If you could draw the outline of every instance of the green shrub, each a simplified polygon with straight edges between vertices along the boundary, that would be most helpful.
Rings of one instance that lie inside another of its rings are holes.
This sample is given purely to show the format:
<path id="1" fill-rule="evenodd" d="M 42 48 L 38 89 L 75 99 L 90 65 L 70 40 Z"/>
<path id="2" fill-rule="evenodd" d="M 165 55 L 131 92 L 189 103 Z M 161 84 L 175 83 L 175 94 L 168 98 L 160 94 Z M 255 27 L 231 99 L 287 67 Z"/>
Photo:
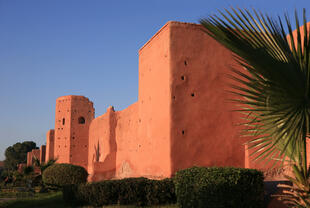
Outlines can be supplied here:
<path id="1" fill-rule="evenodd" d="M 34 170 L 33 166 L 27 166 L 23 168 L 23 174 L 28 175 L 34 172 Z"/>
<path id="2" fill-rule="evenodd" d="M 142 206 L 146 205 L 146 191 L 145 189 L 148 184 L 148 179 L 144 178 L 128 178 L 120 180 L 119 191 L 118 203 L 121 205 L 133 205 Z"/>
<path id="3" fill-rule="evenodd" d="M 261 208 L 263 203 L 264 184 L 263 183 L 263 174 L 259 171 L 251 169 L 233 168 L 220 168 L 214 167 L 210 168 L 198 167 L 195 167 L 179 171 L 178 171 L 174 179 L 176 190 L 177 200 L 179 207 L 184 208 L 228 208 Z"/>
<path id="4" fill-rule="evenodd" d="M 159 180 L 149 180 L 148 183 L 149 183 L 147 187 L 146 188 L 146 199 L 148 203 L 147 205 L 151 206 L 152 205 L 171 204 L 175 204 L 176 202 L 175 187 L 172 179 L 168 178 L 167 179 Z"/>
<path id="5" fill-rule="evenodd" d="M 119 188 L 119 181 L 117 180 L 107 180 L 105 181 L 89 184 L 83 184 L 78 187 L 78 191 L 76 194 L 76 200 L 82 202 L 86 204 L 92 205 L 96 207 L 104 205 L 118 204 Z"/>
<path id="6" fill-rule="evenodd" d="M 78 201 L 77 196 L 76 198 L 78 185 L 72 184 L 74 185 L 64 185 L 62 188 L 63 198 L 66 203 L 66 204 L 77 205 L 83 203 L 80 201 Z"/>
<path id="7" fill-rule="evenodd" d="M 108 180 L 95 183 L 87 184 L 74 185 L 64 188 L 63 191 L 64 200 L 68 203 L 77 202 L 80 204 L 84 204 L 91 205 L 96 207 L 106 205 L 112 205 L 117 204 L 121 205 L 152 206 L 150 205 L 169 204 L 176 203 L 176 197 L 174 191 L 174 185 L 172 179 L 156 180 L 152 180 L 144 178 L 126 178 L 128 179 L 114 180 Z"/>
<path id="8" fill-rule="evenodd" d="M 46 185 L 50 185 L 58 187 L 62 187 L 67 185 L 76 184 L 86 183 L 88 175 L 87 171 L 83 168 L 84 167 L 68 164 L 55 164 L 51 166 L 50 166 L 44 170 L 42 177 L 43 181 Z"/>

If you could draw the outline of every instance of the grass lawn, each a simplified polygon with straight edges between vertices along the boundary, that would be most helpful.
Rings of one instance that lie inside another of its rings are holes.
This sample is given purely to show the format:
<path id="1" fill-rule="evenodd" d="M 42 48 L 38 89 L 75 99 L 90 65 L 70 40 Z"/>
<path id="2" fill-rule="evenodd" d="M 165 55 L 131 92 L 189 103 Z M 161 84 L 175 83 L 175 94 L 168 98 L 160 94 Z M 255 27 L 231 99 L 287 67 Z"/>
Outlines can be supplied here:
<path id="1" fill-rule="evenodd" d="M 12 200 L 5 201 L 0 203 L 0 208 L 38 208 L 42 207 L 47 208 L 60 208 L 65 207 L 64 202 L 62 198 L 62 193 L 60 192 L 55 192 L 57 193 L 43 194 L 36 194 L 35 196 L 31 197 L 24 198 Z"/>
<path id="2" fill-rule="evenodd" d="M 62 193 L 60 192 L 55 192 L 57 193 L 43 194 L 37 194 L 33 197 L 31 197 L 20 199 L 11 200 L 3 202 L 0 202 L 0 208 L 57 208 L 72 207 L 70 206 L 66 206 L 62 198 Z M 137 206 L 120 206 L 114 205 L 116 206 L 104 206 L 104 208 L 134 208 Z M 155 206 L 151 208 L 177 208 L 177 206 L 175 205 L 166 205 L 164 206 Z M 82 208 L 90 208 L 90 206 L 85 206 Z"/>

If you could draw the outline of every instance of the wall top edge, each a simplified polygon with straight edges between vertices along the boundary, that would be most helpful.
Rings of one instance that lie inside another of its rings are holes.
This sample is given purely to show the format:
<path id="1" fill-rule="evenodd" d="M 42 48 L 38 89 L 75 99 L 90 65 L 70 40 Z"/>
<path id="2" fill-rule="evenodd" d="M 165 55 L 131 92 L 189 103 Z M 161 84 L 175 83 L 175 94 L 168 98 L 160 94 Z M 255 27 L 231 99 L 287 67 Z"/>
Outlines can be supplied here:
<path id="1" fill-rule="evenodd" d="M 57 98 L 56 101 L 72 100 L 85 100 L 89 102 L 92 102 L 89 100 L 90 99 L 86 97 L 81 95 L 65 95 L 67 96 L 62 96 Z"/>
<path id="2" fill-rule="evenodd" d="M 172 26 L 189 26 L 198 27 L 196 26 L 200 27 L 201 26 L 200 24 L 184 22 L 174 21 L 168 21 L 165 25 L 160 28 L 148 41 L 139 49 L 139 53 L 141 53 L 144 48 L 163 31 L 168 28 Z"/>

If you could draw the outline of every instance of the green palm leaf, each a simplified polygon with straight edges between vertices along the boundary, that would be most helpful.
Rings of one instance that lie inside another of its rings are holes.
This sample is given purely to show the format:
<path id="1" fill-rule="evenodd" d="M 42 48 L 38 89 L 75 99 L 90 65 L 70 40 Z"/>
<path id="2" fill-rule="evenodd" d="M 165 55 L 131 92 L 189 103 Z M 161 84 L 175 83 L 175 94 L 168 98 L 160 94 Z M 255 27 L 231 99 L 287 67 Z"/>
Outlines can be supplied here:
<path id="1" fill-rule="evenodd" d="M 235 59 L 241 67 L 237 69 L 233 69 L 230 77 L 235 84 L 230 85 L 230 92 L 238 97 L 231 101 L 235 102 L 242 117 L 245 128 L 241 135 L 252 138 L 248 142 L 248 147 L 253 149 L 253 154 L 256 160 L 265 161 L 275 160 L 283 162 L 289 160 L 294 177 L 286 176 L 294 185 L 279 185 L 279 187 L 285 188 L 281 197 L 284 202 L 293 207 L 300 207 L 305 208 L 310 207 L 310 170 L 307 166 L 307 146 L 306 141 L 309 135 L 310 79 L 310 33 L 304 9 L 303 14 L 303 32 L 300 28 L 297 12 L 295 12 L 296 32 L 293 32 L 292 26 L 287 15 L 285 15 L 285 31 L 281 17 L 277 21 L 253 10 L 253 15 L 247 10 L 233 10 L 221 13 L 222 18 L 215 15 L 200 21 L 208 34 L 235 54 Z"/>
<path id="2" fill-rule="evenodd" d="M 310 70 L 309 58 L 310 59 L 309 29 L 306 29 L 301 33 L 297 13 L 295 13 L 295 17 L 297 29 L 296 34 L 296 42 L 294 38 L 292 26 L 287 15 L 285 15 L 285 29 L 283 22 L 280 17 L 275 20 L 268 16 L 255 11 L 252 13 L 247 10 L 233 9 L 230 11 L 225 9 L 226 13 L 221 13 L 221 17 L 215 15 L 205 19 L 201 19 L 200 22 L 205 28 L 205 32 L 234 53 L 235 59 L 241 67 L 238 69 L 233 69 L 230 77 L 236 84 L 231 85 L 231 93 L 237 95 L 238 99 L 233 100 L 238 106 L 238 110 L 243 113 L 244 125 L 246 126 L 244 134 L 252 138 L 249 142 L 249 147 L 254 149 L 255 159 L 260 160 L 265 160 L 271 157 L 280 156 L 283 160 L 287 157 L 296 163 L 301 151 L 304 153 L 302 164 L 306 165 L 306 137 L 309 133 L 309 112 L 310 96 L 309 92 Z M 303 22 L 304 28 L 307 28 L 307 22 L 304 10 Z M 288 31 L 288 39 L 286 31 Z"/>

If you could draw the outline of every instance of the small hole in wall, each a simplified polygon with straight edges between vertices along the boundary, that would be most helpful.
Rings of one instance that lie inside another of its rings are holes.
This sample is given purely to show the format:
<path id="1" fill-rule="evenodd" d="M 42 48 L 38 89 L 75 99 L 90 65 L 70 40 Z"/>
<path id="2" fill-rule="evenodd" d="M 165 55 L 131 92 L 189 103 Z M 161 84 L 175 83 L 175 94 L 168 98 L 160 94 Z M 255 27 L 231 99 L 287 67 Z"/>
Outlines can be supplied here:
<path id="1" fill-rule="evenodd" d="M 176 96 L 171 97 L 175 100 L 176 98 Z"/>
<path id="2" fill-rule="evenodd" d="M 185 80 L 185 76 L 181 76 L 181 80 Z"/>
<path id="3" fill-rule="evenodd" d="M 72 137 L 72 139 L 75 139 L 75 137 Z"/>
<path id="4" fill-rule="evenodd" d="M 191 93 L 191 96 L 194 97 L 196 95 L 193 93 Z"/>
<path id="5" fill-rule="evenodd" d="M 85 124 L 85 118 L 83 117 L 79 117 L 78 119 L 78 123 L 81 124 Z"/>
<path id="6" fill-rule="evenodd" d="M 185 67 L 186 65 L 187 67 L 187 63 L 188 64 L 186 60 L 184 62 Z"/>
<path id="7" fill-rule="evenodd" d="M 186 134 L 185 133 L 184 129 L 183 131 L 182 129 L 182 135 Z"/>

